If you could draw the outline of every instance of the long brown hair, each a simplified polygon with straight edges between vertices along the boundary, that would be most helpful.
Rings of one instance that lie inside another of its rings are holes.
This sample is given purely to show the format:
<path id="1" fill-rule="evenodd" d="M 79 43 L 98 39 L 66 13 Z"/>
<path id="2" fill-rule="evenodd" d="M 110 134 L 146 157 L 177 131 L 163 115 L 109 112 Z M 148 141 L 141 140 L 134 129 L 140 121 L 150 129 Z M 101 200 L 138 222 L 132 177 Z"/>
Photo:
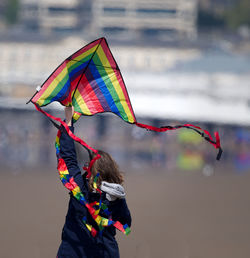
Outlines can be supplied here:
<path id="1" fill-rule="evenodd" d="M 97 183 L 98 188 L 99 188 L 102 181 L 107 181 L 105 182 L 113 183 L 122 184 L 124 180 L 122 173 L 119 169 L 118 165 L 117 164 L 111 156 L 107 153 L 101 150 L 98 150 L 98 154 L 100 154 L 102 158 L 97 159 L 94 163 L 91 169 L 91 175 L 89 181 L 89 190 L 92 191 L 94 190 L 93 186 L 93 182 L 95 177 L 97 173 L 101 173 L 100 174 L 98 178 Z M 94 154 L 93 159 L 95 156 Z"/>

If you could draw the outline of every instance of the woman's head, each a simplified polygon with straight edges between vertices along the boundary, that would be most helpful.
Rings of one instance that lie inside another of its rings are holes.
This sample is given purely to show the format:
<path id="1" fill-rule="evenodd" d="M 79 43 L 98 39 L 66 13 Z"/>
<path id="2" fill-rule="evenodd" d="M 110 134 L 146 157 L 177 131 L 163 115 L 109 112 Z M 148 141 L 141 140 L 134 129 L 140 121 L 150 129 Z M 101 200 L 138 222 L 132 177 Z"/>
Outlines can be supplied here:
<path id="1" fill-rule="evenodd" d="M 98 188 L 103 180 L 107 182 L 112 183 L 122 184 L 124 180 L 122 175 L 117 164 L 109 154 L 99 149 L 98 153 L 102 157 L 95 161 L 91 169 L 91 176 L 89 182 L 89 189 L 93 191 L 93 181 L 95 176 L 99 173 L 99 176 L 97 182 Z M 95 153 L 93 157 L 94 159 L 95 155 Z"/>

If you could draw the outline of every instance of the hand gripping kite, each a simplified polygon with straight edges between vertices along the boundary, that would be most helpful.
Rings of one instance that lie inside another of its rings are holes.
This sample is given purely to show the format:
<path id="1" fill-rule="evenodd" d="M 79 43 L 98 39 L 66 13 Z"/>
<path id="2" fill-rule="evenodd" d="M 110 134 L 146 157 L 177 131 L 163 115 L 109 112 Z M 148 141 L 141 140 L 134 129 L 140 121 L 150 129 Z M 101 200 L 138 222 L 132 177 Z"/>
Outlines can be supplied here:
<path id="1" fill-rule="evenodd" d="M 55 121 L 59 122 L 72 138 L 77 141 L 88 150 L 97 154 L 96 158 L 89 163 L 91 163 L 88 169 L 88 176 L 90 176 L 91 165 L 100 157 L 97 150 L 94 149 L 81 139 L 74 135 L 66 124 L 59 118 L 52 116 L 40 108 L 56 101 L 65 106 L 74 106 L 75 112 L 73 118 L 75 123 L 81 115 L 92 115 L 105 112 L 112 112 L 118 116 L 126 122 L 151 131 L 162 132 L 183 128 L 187 128 L 193 130 L 198 133 L 218 150 L 217 160 L 221 158 L 222 151 L 218 132 L 214 132 L 214 139 L 208 131 L 191 124 L 187 124 L 172 126 L 155 127 L 143 124 L 137 122 L 120 70 L 112 54 L 105 38 L 99 38 L 80 49 L 63 61 L 48 78 L 30 100 L 35 105 L 36 109 L 45 115 L 58 127 Z M 65 179 L 63 182 L 66 187 L 73 192 L 74 197 L 79 196 L 73 190 L 77 187 L 73 179 L 66 176 L 61 171 L 66 171 L 64 162 L 59 157 L 58 162 L 58 168 L 61 178 Z M 83 201 L 82 202 L 89 210 L 91 214 L 95 214 L 93 207 Z M 129 231 L 127 226 L 121 226 L 118 222 L 117 227 L 125 233 Z M 103 228 L 101 220 L 99 217 L 96 221 L 99 226 L 100 230 Z M 59 131 L 57 139 L 57 154 L 60 152 L 58 139 L 60 135 Z M 104 222 L 108 225 L 115 225 L 115 222 Z"/>

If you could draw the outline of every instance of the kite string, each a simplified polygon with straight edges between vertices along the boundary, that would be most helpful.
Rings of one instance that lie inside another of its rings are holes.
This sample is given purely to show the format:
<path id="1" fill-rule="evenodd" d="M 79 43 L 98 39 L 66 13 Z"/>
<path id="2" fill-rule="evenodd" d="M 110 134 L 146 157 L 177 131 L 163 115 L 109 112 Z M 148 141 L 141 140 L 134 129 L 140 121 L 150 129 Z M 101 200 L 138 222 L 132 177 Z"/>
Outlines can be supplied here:
<path id="1" fill-rule="evenodd" d="M 90 178 L 91 174 L 91 169 L 96 160 L 101 158 L 101 156 L 102 155 L 98 154 L 93 158 L 92 158 L 87 169 L 87 178 Z"/>

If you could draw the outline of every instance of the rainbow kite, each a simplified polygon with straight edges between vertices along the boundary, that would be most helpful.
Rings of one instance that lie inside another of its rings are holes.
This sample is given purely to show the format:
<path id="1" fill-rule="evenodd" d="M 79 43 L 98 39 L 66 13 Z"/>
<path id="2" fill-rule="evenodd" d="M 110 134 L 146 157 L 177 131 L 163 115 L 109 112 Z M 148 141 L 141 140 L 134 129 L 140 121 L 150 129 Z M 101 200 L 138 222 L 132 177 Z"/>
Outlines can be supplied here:
<path id="1" fill-rule="evenodd" d="M 222 153 L 218 131 L 214 133 L 214 139 L 208 131 L 194 125 L 190 124 L 171 126 L 155 127 L 143 124 L 137 122 L 120 70 L 112 54 L 105 38 L 100 38 L 85 46 L 70 56 L 62 62 L 41 86 L 30 100 L 38 110 L 48 117 L 58 128 L 60 126 L 54 122 L 59 122 L 72 138 L 84 146 L 90 152 L 91 151 L 97 154 L 96 158 L 91 160 L 88 170 L 88 176 L 90 176 L 91 167 L 98 157 L 98 151 L 91 147 L 85 142 L 73 134 L 67 125 L 59 118 L 55 117 L 40 108 L 56 101 L 65 106 L 74 106 L 75 112 L 73 118 L 74 122 L 78 120 L 81 115 L 92 115 L 105 112 L 110 112 L 115 114 L 125 121 L 129 123 L 148 130 L 160 132 L 182 128 L 186 128 L 194 130 L 217 149 L 219 150 L 217 157 L 218 161 Z M 74 182 L 74 178 L 68 178 L 67 172 L 63 160 L 60 159 L 60 153 L 58 153 L 58 168 L 60 176 L 64 184 L 69 190 L 73 191 L 73 195 L 94 214 L 97 223 L 101 229 L 103 225 L 98 216 L 98 212 L 93 210 L 85 201 Z M 114 225 L 127 234 L 130 230 L 117 222 L 103 220 L 105 225 Z M 86 226 L 91 231 L 90 227 L 86 222 Z M 57 153 L 58 151 L 58 139 L 57 141 Z"/>
<path id="2" fill-rule="evenodd" d="M 131 123 L 135 123 L 136 120 L 122 76 L 118 66 L 109 48 L 105 38 L 100 38 L 82 48 L 68 58 L 60 65 L 57 68 L 44 83 L 40 91 L 35 94 L 31 101 L 41 107 L 49 104 L 54 101 L 58 101 L 65 106 L 69 106 L 73 105 L 76 112 L 76 114 L 91 115 L 104 112 L 113 112 L 127 122 Z"/>

